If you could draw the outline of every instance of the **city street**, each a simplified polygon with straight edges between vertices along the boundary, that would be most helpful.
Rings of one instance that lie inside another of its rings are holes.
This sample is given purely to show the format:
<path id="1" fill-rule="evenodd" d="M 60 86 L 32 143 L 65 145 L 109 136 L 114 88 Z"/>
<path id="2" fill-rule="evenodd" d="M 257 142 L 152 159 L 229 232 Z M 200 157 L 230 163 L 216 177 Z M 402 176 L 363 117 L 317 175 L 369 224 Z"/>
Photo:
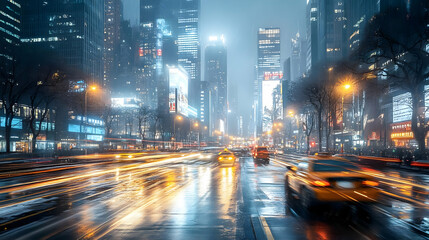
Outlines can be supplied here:
<path id="1" fill-rule="evenodd" d="M 429 177 L 423 173 L 392 169 L 368 171 L 378 177 L 385 192 L 380 202 L 371 207 L 370 217 L 362 217 L 351 210 L 324 209 L 311 216 L 306 215 L 300 208 L 299 201 L 287 204 L 284 189 L 284 175 L 287 165 L 296 163 L 296 156 L 288 155 L 272 158 L 270 164 L 260 164 L 249 157 L 239 158 L 234 166 L 219 166 L 217 162 L 204 158 L 197 152 L 184 153 L 168 153 L 148 154 L 128 159 L 118 159 L 88 160 L 71 163 L 33 165 L 31 169 L 22 168 L 10 171 L 1 166 L 0 181 L 0 239 L 276 239 L 423 239 L 427 237 L 422 230 L 429 230 L 428 211 Z"/>

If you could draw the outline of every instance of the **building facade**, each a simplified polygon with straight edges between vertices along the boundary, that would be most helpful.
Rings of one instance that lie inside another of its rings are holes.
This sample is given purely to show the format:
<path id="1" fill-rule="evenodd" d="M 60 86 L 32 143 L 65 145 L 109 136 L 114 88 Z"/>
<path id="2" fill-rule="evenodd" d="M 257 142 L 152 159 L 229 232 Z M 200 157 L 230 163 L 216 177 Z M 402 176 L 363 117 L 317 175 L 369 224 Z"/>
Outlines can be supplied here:
<path id="1" fill-rule="evenodd" d="M 0 71 L 10 71 L 10 64 L 13 60 L 15 52 L 20 43 L 21 31 L 21 0 L 11 1 L 5 0 L 1 0 L 0 3 Z"/>
<path id="2" fill-rule="evenodd" d="M 178 27 L 177 43 L 178 45 L 178 64 L 185 68 L 189 75 L 189 104 L 194 107 L 199 107 L 201 73 L 201 55 L 199 35 L 199 24 L 200 4 L 200 0 L 179 0 Z"/>
<path id="3" fill-rule="evenodd" d="M 209 85 L 210 98 L 209 105 L 209 109 L 204 109 L 209 111 L 209 128 L 210 134 L 216 130 L 224 134 L 227 132 L 226 125 L 227 125 L 228 103 L 227 59 L 227 50 L 224 41 L 223 36 L 219 37 L 211 38 L 210 45 L 205 48 L 205 80 Z"/>
<path id="4" fill-rule="evenodd" d="M 256 110 L 261 113 L 255 115 L 260 119 L 256 119 L 257 125 L 257 133 L 259 136 L 263 132 L 268 132 L 272 127 L 273 122 L 277 119 L 281 118 L 282 114 L 281 85 L 280 81 L 283 77 L 280 55 L 280 28 L 260 28 L 258 31 L 258 66 L 257 87 L 259 96 L 258 107 Z"/>
<path id="5" fill-rule="evenodd" d="M 103 84 L 104 88 L 111 89 L 112 85 L 111 82 L 117 77 L 119 64 L 121 37 L 121 28 L 122 16 L 123 8 L 121 0 L 105 0 L 104 3 L 104 44 L 103 61 L 104 65 L 103 80 Z"/>
<path id="6" fill-rule="evenodd" d="M 341 59 L 348 54 L 346 46 L 347 42 L 346 29 L 346 19 L 344 6 L 346 1 L 344 0 L 309 0 L 307 3 L 306 13 L 307 37 L 307 71 L 311 70 L 312 66 L 320 64 L 328 64 Z"/>
<path id="7" fill-rule="evenodd" d="M 103 75 L 103 62 L 104 36 L 103 32 L 104 28 L 104 0 L 98 0 L 66 1 L 46 0 L 31 0 L 22 3 L 22 37 L 21 39 L 22 45 L 29 47 L 52 49 L 56 56 L 77 74 L 81 74 L 87 82 L 102 85 Z"/>
<path id="8" fill-rule="evenodd" d="M 289 77 L 291 81 L 296 81 L 303 76 L 306 71 L 306 62 L 307 58 L 306 56 L 307 46 L 306 48 L 307 41 L 299 34 L 301 33 L 297 33 L 294 38 L 291 39 L 291 52 L 290 65 L 291 63 L 290 70 L 290 76 L 287 77 Z M 284 69 L 284 74 L 286 73 Z"/>

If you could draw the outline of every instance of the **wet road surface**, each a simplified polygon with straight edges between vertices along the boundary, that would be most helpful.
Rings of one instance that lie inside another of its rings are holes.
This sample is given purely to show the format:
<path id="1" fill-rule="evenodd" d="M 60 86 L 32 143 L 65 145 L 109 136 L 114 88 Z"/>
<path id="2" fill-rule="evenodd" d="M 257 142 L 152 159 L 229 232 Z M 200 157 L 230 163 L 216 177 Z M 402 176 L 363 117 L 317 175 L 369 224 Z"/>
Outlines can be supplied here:
<path id="1" fill-rule="evenodd" d="M 143 156 L 128 160 L 106 159 L 102 161 L 40 167 L 36 169 L 0 173 L 0 239 L 254 239 L 261 236 L 268 239 L 350 239 L 424 239 L 425 235 L 414 228 L 424 229 L 429 217 L 428 211 L 427 176 L 419 173 L 391 170 L 380 172 L 375 171 L 384 182 L 383 188 L 392 195 L 385 195 L 380 203 L 372 207 L 371 216 L 359 216 L 350 210 L 324 209 L 316 216 L 305 216 L 298 201 L 287 204 L 284 191 L 284 174 L 288 156 L 273 159 L 270 164 L 261 164 L 250 158 L 240 158 L 234 166 L 221 166 L 208 159 L 202 159 L 198 153 L 180 154 L 159 154 L 155 156 Z"/>

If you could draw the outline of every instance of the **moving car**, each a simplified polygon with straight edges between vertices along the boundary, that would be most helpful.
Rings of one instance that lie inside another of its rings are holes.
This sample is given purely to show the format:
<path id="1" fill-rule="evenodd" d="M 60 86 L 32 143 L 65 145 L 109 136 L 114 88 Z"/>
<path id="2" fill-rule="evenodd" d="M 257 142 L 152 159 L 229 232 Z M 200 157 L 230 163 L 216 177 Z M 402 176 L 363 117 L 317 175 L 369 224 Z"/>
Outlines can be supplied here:
<path id="1" fill-rule="evenodd" d="M 225 150 L 219 153 L 217 159 L 219 164 L 223 165 L 225 164 L 234 165 L 235 163 L 236 158 L 234 154 L 226 149 Z"/>
<path id="2" fill-rule="evenodd" d="M 297 196 L 304 208 L 309 209 L 320 203 L 335 202 L 344 202 L 348 203 L 355 202 L 372 203 L 378 200 L 380 190 L 376 187 L 380 184 L 375 179 L 367 175 L 356 165 L 344 159 L 340 158 L 323 156 L 315 156 L 303 159 L 297 166 L 288 166 L 289 171 L 285 175 L 285 189 L 287 196 L 288 202 L 293 201 L 293 195 Z"/>
<path id="3" fill-rule="evenodd" d="M 269 152 L 267 147 L 263 146 L 258 146 L 260 147 L 255 147 L 253 151 L 253 158 L 256 160 L 263 160 L 268 163 L 269 161 Z"/>
<path id="4" fill-rule="evenodd" d="M 346 154 L 342 153 L 344 154 L 335 154 L 334 157 L 338 157 L 343 158 L 350 161 L 355 163 L 359 163 L 359 157 L 357 155 L 351 154 Z"/>

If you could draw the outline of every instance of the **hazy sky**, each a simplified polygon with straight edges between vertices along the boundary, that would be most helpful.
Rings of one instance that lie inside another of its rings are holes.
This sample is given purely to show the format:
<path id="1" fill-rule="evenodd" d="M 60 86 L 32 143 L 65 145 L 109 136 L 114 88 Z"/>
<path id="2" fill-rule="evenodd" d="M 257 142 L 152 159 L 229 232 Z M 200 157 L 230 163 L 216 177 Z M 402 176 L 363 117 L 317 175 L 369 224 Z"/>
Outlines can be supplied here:
<path id="1" fill-rule="evenodd" d="M 209 36 L 224 34 L 228 51 L 228 75 L 229 87 L 232 83 L 237 86 L 240 106 L 240 113 L 246 115 L 250 113 L 252 92 L 252 85 L 254 77 L 254 67 L 257 62 L 257 31 L 259 27 L 281 27 L 281 56 L 283 61 L 290 56 L 290 39 L 299 31 L 305 33 L 305 28 L 304 21 L 306 0 L 201 0 L 200 28 L 202 51 L 203 52 Z M 139 15 L 139 0 L 123 0 L 124 4 L 124 14 L 125 18 L 130 19 L 132 23 L 137 23 Z"/>

